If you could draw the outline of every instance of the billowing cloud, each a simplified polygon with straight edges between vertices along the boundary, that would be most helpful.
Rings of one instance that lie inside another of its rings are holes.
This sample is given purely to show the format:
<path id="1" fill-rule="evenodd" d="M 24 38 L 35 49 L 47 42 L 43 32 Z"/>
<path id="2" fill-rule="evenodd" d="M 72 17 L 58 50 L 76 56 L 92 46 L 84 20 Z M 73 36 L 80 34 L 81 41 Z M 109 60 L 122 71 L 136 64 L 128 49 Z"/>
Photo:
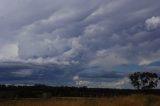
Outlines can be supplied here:
<path id="1" fill-rule="evenodd" d="M 18 45 L 16 44 L 5 44 L 7 45 L 2 46 L 4 45 L 1 46 L 0 55 L 0 59 L 12 59 L 13 57 L 13 59 L 18 57 Z"/>
<path id="2" fill-rule="evenodd" d="M 132 71 L 133 72 L 142 69 L 146 66 L 156 61 L 160 61 L 160 39 L 159 35 L 160 31 L 160 17 L 159 8 L 160 2 L 158 1 L 142 0 L 138 2 L 131 0 L 79 0 L 34 0 L 16 0 L 12 1 L 8 0 L 1 0 L 0 3 L 0 57 L 0 71 L 5 70 L 3 74 L 7 75 L 6 77 L 0 76 L 1 82 L 6 80 L 12 82 L 14 78 L 16 83 L 20 79 L 28 79 L 24 81 L 42 82 L 40 80 L 41 77 L 45 83 L 61 84 L 76 85 L 76 83 L 80 85 L 95 85 L 101 81 L 103 86 L 105 81 L 106 82 L 113 81 L 117 86 L 121 85 L 125 85 L 127 74 Z M 109 86 L 113 86 L 108 84 L 104 85 Z"/>
<path id="3" fill-rule="evenodd" d="M 148 30 L 152 30 L 158 28 L 160 28 L 160 17 L 158 15 L 157 17 L 153 16 L 153 17 L 146 20 L 146 26 Z"/>

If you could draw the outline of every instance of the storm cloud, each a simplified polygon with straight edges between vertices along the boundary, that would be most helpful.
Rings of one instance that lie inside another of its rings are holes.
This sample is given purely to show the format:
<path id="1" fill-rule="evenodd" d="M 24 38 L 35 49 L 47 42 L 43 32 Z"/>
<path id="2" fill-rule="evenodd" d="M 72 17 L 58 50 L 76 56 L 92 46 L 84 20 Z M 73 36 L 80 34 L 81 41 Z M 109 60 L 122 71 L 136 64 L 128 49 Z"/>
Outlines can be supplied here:
<path id="1" fill-rule="evenodd" d="M 46 83 L 54 84 L 71 85 L 86 85 L 93 87 L 100 83 L 101 87 L 126 87 L 127 79 L 127 74 L 134 71 L 138 71 L 148 69 L 149 65 L 152 63 L 160 61 L 160 36 L 159 38 L 160 30 L 160 2 L 157 0 L 152 1 L 150 0 L 143 0 L 136 2 L 133 0 L 78 0 L 16 0 L 13 1 L 9 0 L 1 0 L 0 3 L 0 65 L 0 71 L 4 76 L 0 75 L 1 82 L 10 82 L 19 83 L 19 80 L 27 78 L 24 82 L 30 81 L 37 82 L 37 83 L 42 81 Z"/>

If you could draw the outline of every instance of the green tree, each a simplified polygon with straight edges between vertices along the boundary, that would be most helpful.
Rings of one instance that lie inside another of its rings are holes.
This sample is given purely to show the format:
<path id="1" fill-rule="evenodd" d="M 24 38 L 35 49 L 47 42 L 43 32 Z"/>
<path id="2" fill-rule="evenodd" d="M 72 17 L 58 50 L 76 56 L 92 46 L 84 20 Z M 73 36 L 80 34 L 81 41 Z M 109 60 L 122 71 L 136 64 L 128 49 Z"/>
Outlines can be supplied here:
<path id="1" fill-rule="evenodd" d="M 156 73 L 146 72 L 136 72 L 134 73 L 129 75 L 129 80 L 130 78 L 131 83 L 135 88 L 140 89 L 151 89 L 157 87 L 157 86 L 159 79 L 158 75 Z"/>

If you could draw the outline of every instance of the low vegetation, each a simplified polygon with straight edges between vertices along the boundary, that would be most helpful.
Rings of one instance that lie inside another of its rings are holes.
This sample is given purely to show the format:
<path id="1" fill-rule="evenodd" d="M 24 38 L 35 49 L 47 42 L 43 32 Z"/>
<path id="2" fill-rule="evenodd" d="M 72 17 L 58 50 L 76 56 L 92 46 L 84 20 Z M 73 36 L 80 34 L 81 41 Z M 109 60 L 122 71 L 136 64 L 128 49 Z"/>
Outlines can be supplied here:
<path id="1" fill-rule="evenodd" d="M 8 100 L 1 100 L 0 102 L 0 106 L 160 106 L 160 96 L 148 95 L 132 95 L 128 96 L 118 96 L 112 97 L 98 98 L 94 98 L 82 97 L 84 98 L 76 97 L 67 97 L 69 98 L 64 97 L 45 99 L 26 99 Z"/>

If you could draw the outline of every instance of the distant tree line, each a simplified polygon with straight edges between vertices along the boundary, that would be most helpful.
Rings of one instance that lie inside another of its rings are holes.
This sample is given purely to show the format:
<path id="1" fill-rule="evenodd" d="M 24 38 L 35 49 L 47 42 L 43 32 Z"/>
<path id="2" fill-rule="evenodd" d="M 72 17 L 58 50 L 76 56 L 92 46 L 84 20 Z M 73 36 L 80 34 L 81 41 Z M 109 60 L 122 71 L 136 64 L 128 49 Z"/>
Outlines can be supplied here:
<path id="1" fill-rule="evenodd" d="M 31 86 L 23 86 L 7 85 L 9 86 L 4 85 L 0 85 L 0 98 L 3 99 L 7 98 L 8 99 L 28 98 L 42 98 L 46 99 L 54 97 L 103 97 L 123 95 L 127 95 L 139 93 L 147 94 L 160 95 L 160 90 L 156 89 L 152 90 L 142 90 L 120 89 L 116 89 L 98 88 L 88 88 L 84 86 L 85 87 L 69 87 L 65 86 L 57 87 L 49 86 L 38 84 Z"/>

